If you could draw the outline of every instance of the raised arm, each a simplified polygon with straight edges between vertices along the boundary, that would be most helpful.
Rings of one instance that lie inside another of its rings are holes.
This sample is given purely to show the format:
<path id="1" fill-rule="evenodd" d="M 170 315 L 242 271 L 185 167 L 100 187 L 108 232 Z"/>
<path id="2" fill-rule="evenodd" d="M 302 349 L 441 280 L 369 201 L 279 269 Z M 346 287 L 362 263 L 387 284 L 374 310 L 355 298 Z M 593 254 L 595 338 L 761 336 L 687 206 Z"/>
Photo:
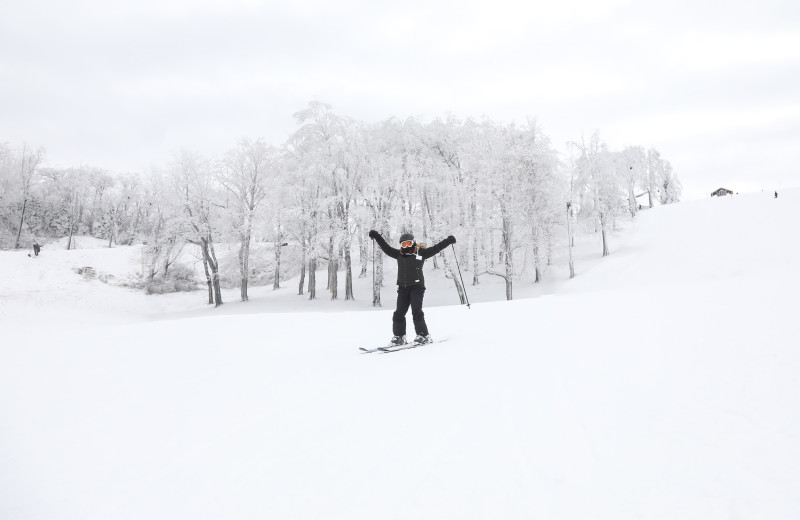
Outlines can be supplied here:
<path id="1" fill-rule="evenodd" d="M 433 246 L 429 248 L 421 249 L 419 253 L 422 257 L 426 259 L 434 256 L 445 249 L 448 245 L 456 243 L 456 239 L 451 235 L 444 239 L 440 242 Z"/>
<path id="2" fill-rule="evenodd" d="M 389 257 L 397 259 L 400 255 L 400 250 L 391 247 L 377 231 L 371 230 L 369 233 L 369 237 L 377 242 L 379 246 Z"/>

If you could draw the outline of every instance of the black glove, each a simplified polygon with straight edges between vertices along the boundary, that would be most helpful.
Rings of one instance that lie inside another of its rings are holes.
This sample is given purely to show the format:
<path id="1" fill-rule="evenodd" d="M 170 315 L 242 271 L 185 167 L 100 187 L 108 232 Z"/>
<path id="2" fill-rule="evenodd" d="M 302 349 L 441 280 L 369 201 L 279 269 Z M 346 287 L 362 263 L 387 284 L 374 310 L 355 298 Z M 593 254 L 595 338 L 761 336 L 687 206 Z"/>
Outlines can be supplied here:
<path id="1" fill-rule="evenodd" d="M 375 230 L 370 230 L 368 234 L 369 238 L 373 239 L 373 240 L 378 238 L 381 235 Z"/>
<path id="2" fill-rule="evenodd" d="M 451 244 L 455 244 L 456 242 L 456 240 L 454 236 L 451 235 L 447 237 L 447 241 Z"/>

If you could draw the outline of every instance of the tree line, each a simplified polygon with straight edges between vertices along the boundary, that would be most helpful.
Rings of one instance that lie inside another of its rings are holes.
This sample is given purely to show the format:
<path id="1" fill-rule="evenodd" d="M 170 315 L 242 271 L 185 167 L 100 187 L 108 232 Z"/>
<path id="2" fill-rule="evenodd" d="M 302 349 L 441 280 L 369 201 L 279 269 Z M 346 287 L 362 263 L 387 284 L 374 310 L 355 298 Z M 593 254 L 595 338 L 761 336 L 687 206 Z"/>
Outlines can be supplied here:
<path id="1" fill-rule="evenodd" d="M 185 245 L 194 244 L 204 271 L 209 303 L 221 305 L 223 285 L 239 286 L 241 300 L 247 301 L 250 283 L 281 285 L 282 281 L 299 275 L 298 293 L 318 298 L 317 273 L 327 266 L 326 290 L 331 299 L 340 299 L 340 276 L 344 275 L 344 300 L 353 299 L 353 276 L 366 277 L 371 253 L 367 231 L 374 228 L 389 238 L 412 231 L 420 242 L 435 242 L 450 234 L 459 236 L 458 261 L 476 285 L 487 275 L 504 278 L 507 298 L 513 298 L 513 281 L 528 269 L 539 283 L 550 264 L 559 238 L 578 228 L 602 234 L 603 256 L 609 253 L 607 232 L 620 216 L 634 217 L 642 207 L 678 202 L 682 188 L 670 164 L 656 150 L 635 146 L 612 152 L 597 134 L 569 143 L 566 155 L 559 154 L 533 118 L 524 124 L 446 117 L 426 122 L 393 118 L 369 124 L 335 113 L 329 104 L 314 102 L 295 114 L 298 129 L 280 146 L 244 137 L 220 157 L 208 157 L 197 151 L 179 150 L 167 164 L 134 174 L 114 174 L 96 167 L 47 168 L 45 149 L 0 143 L 0 248 L 28 247 L 31 241 L 66 237 L 69 249 L 76 235 L 108 239 L 108 246 L 144 243 L 144 283 L 164 283 L 179 272 Z M 374 257 L 373 305 L 380 305 L 380 288 L 383 284 L 383 255 Z M 445 253 L 432 261 L 454 283 L 463 300 L 464 290 Z M 236 254 L 217 255 L 221 244 Z"/>

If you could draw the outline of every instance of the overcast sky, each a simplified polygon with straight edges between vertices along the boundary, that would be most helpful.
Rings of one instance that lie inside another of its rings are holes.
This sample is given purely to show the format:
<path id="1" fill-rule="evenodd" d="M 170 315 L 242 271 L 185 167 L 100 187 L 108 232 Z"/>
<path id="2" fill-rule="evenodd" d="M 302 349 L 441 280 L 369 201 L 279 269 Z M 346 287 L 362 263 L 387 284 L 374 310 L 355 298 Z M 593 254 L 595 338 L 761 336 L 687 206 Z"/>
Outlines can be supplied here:
<path id="1" fill-rule="evenodd" d="M 281 144 L 297 127 L 292 115 L 313 100 L 328 102 L 336 113 L 367 122 L 414 116 L 427 120 L 449 114 L 462 118 L 487 116 L 496 121 L 522 123 L 535 116 L 558 150 L 596 129 L 613 150 L 629 145 L 655 146 L 670 161 L 684 186 L 685 198 L 699 198 L 722 186 L 738 191 L 770 190 L 800 185 L 800 0 L 647 2 L 582 0 L 522 1 L 352 1 L 138 0 L 134 2 L 4 0 L 0 1 L 0 141 L 45 146 L 49 166 L 95 165 L 115 172 L 140 171 L 152 164 L 164 165 L 180 147 L 216 156 L 245 136 Z"/>

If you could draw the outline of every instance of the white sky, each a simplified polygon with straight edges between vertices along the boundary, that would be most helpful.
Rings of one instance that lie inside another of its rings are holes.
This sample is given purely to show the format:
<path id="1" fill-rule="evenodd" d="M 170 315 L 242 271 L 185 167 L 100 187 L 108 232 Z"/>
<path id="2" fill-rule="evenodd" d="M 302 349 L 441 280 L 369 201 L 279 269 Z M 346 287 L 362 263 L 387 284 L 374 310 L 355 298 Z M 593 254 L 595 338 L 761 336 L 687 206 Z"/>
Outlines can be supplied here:
<path id="1" fill-rule="evenodd" d="M 429 119 L 451 113 L 460 118 L 486 116 L 498 121 L 522 121 L 535 116 L 557 148 L 596 129 L 615 150 L 629 144 L 658 147 L 684 184 L 686 198 L 698 198 L 721 186 L 740 191 L 769 190 L 800 185 L 800 3 L 795 0 L 655 2 L 571 0 L 533 1 L 297 1 L 199 0 L 115 2 L 102 1 L 6 0 L 0 3 L 0 141 L 45 146 L 51 166 L 90 164 L 121 173 L 167 162 L 172 152 L 184 147 L 212 156 L 232 147 L 242 135 L 281 144 L 297 127 L 292 115 L 314 99 L 330 103 L 337 113 L 365 121 L 414 116 Z"/>

